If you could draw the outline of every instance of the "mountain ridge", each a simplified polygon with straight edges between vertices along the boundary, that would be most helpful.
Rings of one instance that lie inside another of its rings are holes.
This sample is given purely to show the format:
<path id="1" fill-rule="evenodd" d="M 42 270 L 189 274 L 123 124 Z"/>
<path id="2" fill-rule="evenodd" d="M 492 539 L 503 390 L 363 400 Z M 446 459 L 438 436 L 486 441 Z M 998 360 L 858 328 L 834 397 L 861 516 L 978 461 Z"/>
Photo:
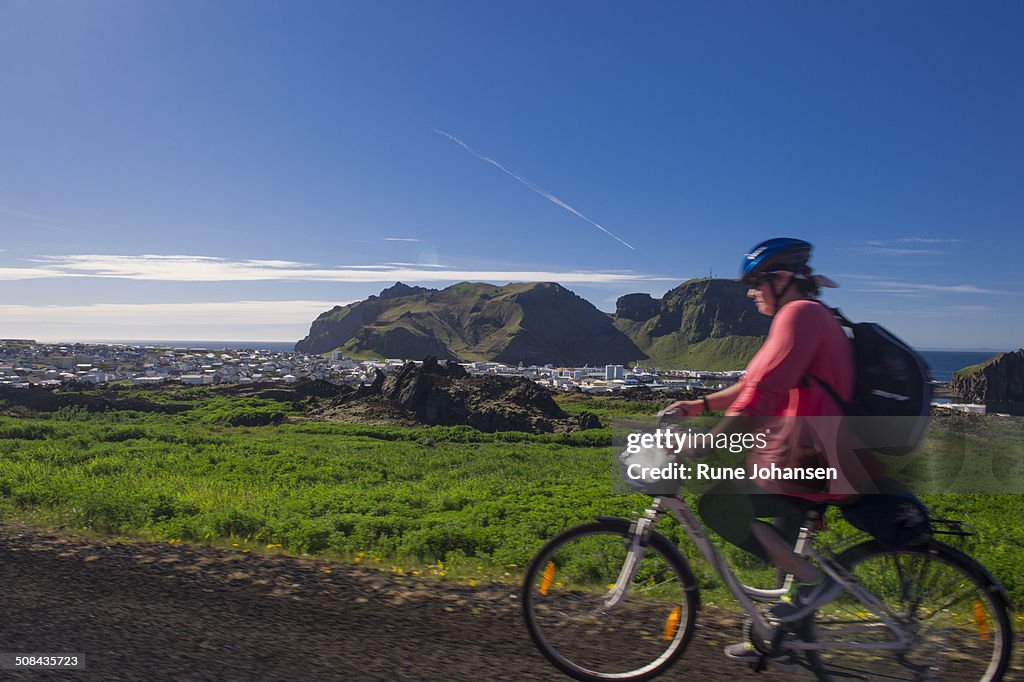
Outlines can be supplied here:
<path id="1" fill-rule="evenodd" d="M 699 360 L 702 369 L 740 369 L 758 348 L 770 324 L 744 295 L 746 288 L 734 280 L 695 279 L 684 282 L 657 299 L 647 294 L 628 294 L 618 299 L 615 314 L 604 313 L 565 287 L 553 282 L 514 283 L 502 286 L 464 281 L 439 290 L 398 283 L 367 299 L 325 311 L 313 321 L 309 334 L 295 345 L 296 352 L 323 353 L 338 350 L 348 356 L 420 359 L 429 355 L 440 359 L 571 366 L 642 362 L 683 367 Z"/>

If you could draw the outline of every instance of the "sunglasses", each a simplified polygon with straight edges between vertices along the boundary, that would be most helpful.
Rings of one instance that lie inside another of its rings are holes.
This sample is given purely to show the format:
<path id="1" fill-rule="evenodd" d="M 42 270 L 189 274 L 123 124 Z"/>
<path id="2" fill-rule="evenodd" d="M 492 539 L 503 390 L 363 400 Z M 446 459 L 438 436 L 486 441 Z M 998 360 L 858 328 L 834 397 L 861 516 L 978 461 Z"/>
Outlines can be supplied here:
<path id="1" fill-rule="evenodd" d="M 781 270 L 764 273 L 747 280 L 747 283 L 750 288 L 757 288 L 762 284 L 773 279 L 776 275 L 787 274 L 794 276 L 796 278 L 803 278 L 799 275 L 797 275 L 790 271 Z"/>
<path id="2" fill-rule="evenodd" d="M 747 283 L 750 288 L 758 288 L 763 284 L 773 279 L 775 273 L 768 273 L 748 279 Z"/>

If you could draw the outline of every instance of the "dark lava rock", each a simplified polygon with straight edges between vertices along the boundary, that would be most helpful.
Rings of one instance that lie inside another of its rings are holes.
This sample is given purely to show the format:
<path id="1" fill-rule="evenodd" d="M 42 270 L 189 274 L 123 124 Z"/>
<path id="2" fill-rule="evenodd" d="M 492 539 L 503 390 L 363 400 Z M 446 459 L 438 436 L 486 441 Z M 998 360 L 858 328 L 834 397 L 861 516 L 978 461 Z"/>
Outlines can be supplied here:
<path id="1" fill-rule="evenodd" d="M 354 391 L 350 386 L 335 384 L 322 380 L 305 380 L 290 384 L 283 384 L 276 382 L 265 382 L 250 384 L 228 384 L 212 385 L 207 388 L 216 393 L 238 397 L 246 397 L 259 398 L 297 404 L 309 399 L 331 399 Z"/>
<path id="2" fill-rule="evenodd" d="M 171 414 L 181 412 L 192 408 L 191 404 L 161 403 L 136 397 L 118 397 L 115 391 L 100 393 L 83 393 L 68 391 L 66 387 L 57 389 L 33 386 L 22 388 L 0 387 L 0 401 L 10 406 L 20 408 L 19 416 L 43 412 L 52 412 L 65 407 L 80 408 L 90 412 L 104 412 L 110 410 L 127 410 Z M 88 388 L 95 392 L 94 384 L 87 384 Z"/>
<path id="3" fill-rule="evenodd" d="M 339 397 L 328 406 L 311 414 L 315 418 L 346 421 L 353 415 L 372 415 L 377 418 L 402 418 L 426 425 L 468 425 L 485 432 L 510 431 L 542 432 L 565 431 L 601 427 L 598 418 L 592 414 L 568 415 L 557 405 L 550 392 L 525 378 L 490 375 L 470 375 L 455 362 L 441 363 L 434 357 L 427 357 L 421 365 L 408 362 L 381 381 L 379 375 L 373 385 L 360 387 L 355 393 Z"/>

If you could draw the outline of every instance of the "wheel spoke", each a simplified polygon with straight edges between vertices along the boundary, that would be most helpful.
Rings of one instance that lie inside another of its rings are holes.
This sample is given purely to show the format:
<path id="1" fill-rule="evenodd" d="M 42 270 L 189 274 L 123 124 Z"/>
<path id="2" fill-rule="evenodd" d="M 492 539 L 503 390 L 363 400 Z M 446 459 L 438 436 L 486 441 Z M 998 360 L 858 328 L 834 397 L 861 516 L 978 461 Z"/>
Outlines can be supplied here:
<path id="1" fill-rule="evenodd" d="M 807 655 L 812 668 L 823 680 L 836 678 L 913 680 L 946 679 L 952 674 L 958 679 L 992 682 L 1000 678 L 1010 654 L 1010 624 L 1005 605 L 978 564 L 941 544 L 933 548 L 914 548 L 898 552 L 885 550 L 871 542 L 848 550 L 840 559 L 861 585 L 895 615 L 899 627 L 911 638 L 907 651 L 856 648 L 840 646 L 875 642 L 881 645 L 899 641 L 896 632 L 847 592 L 815 615 L 814 634 L 819 642 L 836 645 Z"/>
<path id="2" fill-rule="evenodd" d="M 523 595 L 523 605 L 531 635 L 548 658 L 563 670 L 580 679 L 605 680 L 647 676 L 668 666 L 682 652 L 692 632 L 695 609 L 695 595 L 686 587 L 692 580 L 668 540 L 653 540 L 647 545 L 624 595 L 610 609 L 606 606 L 611 589 L 616 586 L 628 555 L 630 543 L 625 542 L 628 526 L 608 526 L 598 523 L 567 532 L 543 548 L 529 569 Z"/>

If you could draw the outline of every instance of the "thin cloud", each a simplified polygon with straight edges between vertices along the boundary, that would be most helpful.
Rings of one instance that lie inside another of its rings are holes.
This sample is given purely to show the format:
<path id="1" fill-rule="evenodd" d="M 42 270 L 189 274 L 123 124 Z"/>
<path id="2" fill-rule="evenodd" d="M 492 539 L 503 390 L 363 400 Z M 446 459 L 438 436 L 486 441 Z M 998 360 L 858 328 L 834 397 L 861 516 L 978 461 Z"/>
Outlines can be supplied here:
<path id="1" fill-rule="evenodd" d="M 1014 295 L 1019 292 L 989 289 L 970 284 L 955 284 L 951 285 L 923 283 L 912 283 L 880 279 L 873 280 L 869 277 L 861 277 L 867 280 L 865 284 L 872 288 L 858 289 L 854 291 L 870 293 L 898 293 L 931 292 L 966 294 Z"/>
<path id="2" fill-rule="evenodd" d="M 954 238 L 905 237 L 880 240 L 866 240 L 863 246 L 858 246 L 850 249 L 856 253 L 864 255 L 897 256 L 922 256 L 945 255 L 952 253 L 948 250 L 936 248 L 924 248 L 915 245 L 933 245 L 962 243 L 966 240 Z"/>
<path id="3" fill-rule="evenodd" d="M 51 269 L 37 268 L 0 268 L 0 281 L 12 281 L 45 278 L 51 278 L 55 276 Z"/>
<path id="4" fill-rule="evenodd" d="M 897 316 L 901 318 L 911 317 L 916 318 L 944 318 L 959 317 L 960 313 L 955 312 L 943 309 L 931 309 L 914 308 L 905 310 L 871 310 L 865 311 L 866 314 L 875 315 L 890 315 Z"/>
<path id="5" fill-rule="evenodd" d="M 4 206 L 0 206 L 0 214 L 6 215 L 16 218 L 33 222 L 50 222 L 51 219 L 41 215 Z"/>
<path id="6" fill-rule="evenodd" d="M 180 322 L 197 323 L 205 322 L 232 323 L 272 323 L 277 324 L 308 323 L 318 314 L 337 305 L 345 305 L 350 302 L 302 300 L 243 301 L 224 302 L 170 303 L 143 303 L 139 304 L 103 303 L 76 305 L 38 305 L 0 304 L 0 323 L 15 324 L 27 322 L 100 325 L 129 323 L 142 327 L 155 325 L 172 326 Z"/>
<path id="7" fill-rule="evenodd" d="M 872 293 L 876 294 L 880 293 L 901 295 L 909 297 L 920 298 L 924 298 L 928 295 L 917 290 L 903 289 L 894 289 L 879 288 L 877 289 L 865 288 L 863 289 L 852 289 L 851 291 L 859 293 Z"/>
<path id="8" fill-rule="evenodd" d="M 985 305 L 952 305 L 945 308 L 953 311 L 970 312 L 996 312 L 997 308 Z"/>
<path id="9" fill-rule="evenodd" d="M 903 317 L 910 316 L 914 317 L 931 318 L 956 317 L 963 318 L 965 314 L 998 312 L 996 308 L 983 305 L 943 305 L 939 307 L 902 309 L 875 309 L 868 312 L 872 314 L 896 315 Z"/>
<path id="10" fill-rule="evenodd" d="M 19 279 L 73 277 L 182 282 L 251 281 L 391 282 L 396 281 L 442 282 L 473 281 L 507 282 L 512 281 L 551 281 L 582 284 L 675 281 L 679 278 L 626 271 L 590 271 L 580 270 L 560 271 L 448 269 L 436 266 L 361 265 L 330 267 L 276 260 L 234 260 L 208 256 L 147 254 L 136 256 L 93 254 L 42 256 L 35 259 L 36 267 L 0 269 L 0 279 L 14 280 Z"/>
<path id="11" fill-rule="evenodd" d="M 879 246 L 866 246 L 853 249 L 855 252 L 866 255 L 940 255 L 949 254 L 948 250 L 907 248 Z"/>
<path id="12" fill-rule="evenodd" d="M 6 206 L 0 206 L 0 215 L 6 219 L 0 219 L 1 223 L 12 223 L 22 227 L 38 230 L 51 230 L 59 232 L 67 232 L 75 230 L 84 230 L 93 229 L 89 226 L 73 224 L 47 216 Z"/>
<path id="13" fill-rule="evenodd" d="M 273 268 L 281 268 L 300 267 L 304 265 L 300 262 L 277 260 L 249 260 L 245 262 L 260 266 L 260 265 Z"/>
<path id="14" fill-rule="evenodd" d="M 417 238 L 390 237 L 384 237 L 382 241 L 405 242 L 420 242 L 421 240 Z"/>
<path id="15" fill-rule="evenodd" d="M 632 250 L 636 250 L 633 246 L 611 232 L 601 225 L 586 216 L 562 200 L 527 179 L 508 169 L 495 160 L 477 152 L 456 136 L 442 130 L 434 129 L 434 132 L 451 140 L 479 159 L 491 164 L 548 200 L 580 218 Z"/>
<path id="16" fill-rule="evenodd" d="M 918 243 L 930 244 L 945 243 L 962 243 L 966 240 L 955 238 L 939 238 L 917 237 L 906 237 L 887 240 L 870 240 L 865 243 L 872 245 L 879 246 L 891 244 Z"/>
<path id="17" fill-rule="evenodd" d="M 78 305 L 22 305 L 0 304 L 0 324 L 7 334 L 18 337 L 47 339 L 65 341 L 75 339 L 109 339 L 157 340 L 178 339 L 233 339 L 294 340 L 301 337 L 320 313 L 348 302 L 307 300 L 243 301 L 224 302 L 170 303 L 101 303 Z"/>

